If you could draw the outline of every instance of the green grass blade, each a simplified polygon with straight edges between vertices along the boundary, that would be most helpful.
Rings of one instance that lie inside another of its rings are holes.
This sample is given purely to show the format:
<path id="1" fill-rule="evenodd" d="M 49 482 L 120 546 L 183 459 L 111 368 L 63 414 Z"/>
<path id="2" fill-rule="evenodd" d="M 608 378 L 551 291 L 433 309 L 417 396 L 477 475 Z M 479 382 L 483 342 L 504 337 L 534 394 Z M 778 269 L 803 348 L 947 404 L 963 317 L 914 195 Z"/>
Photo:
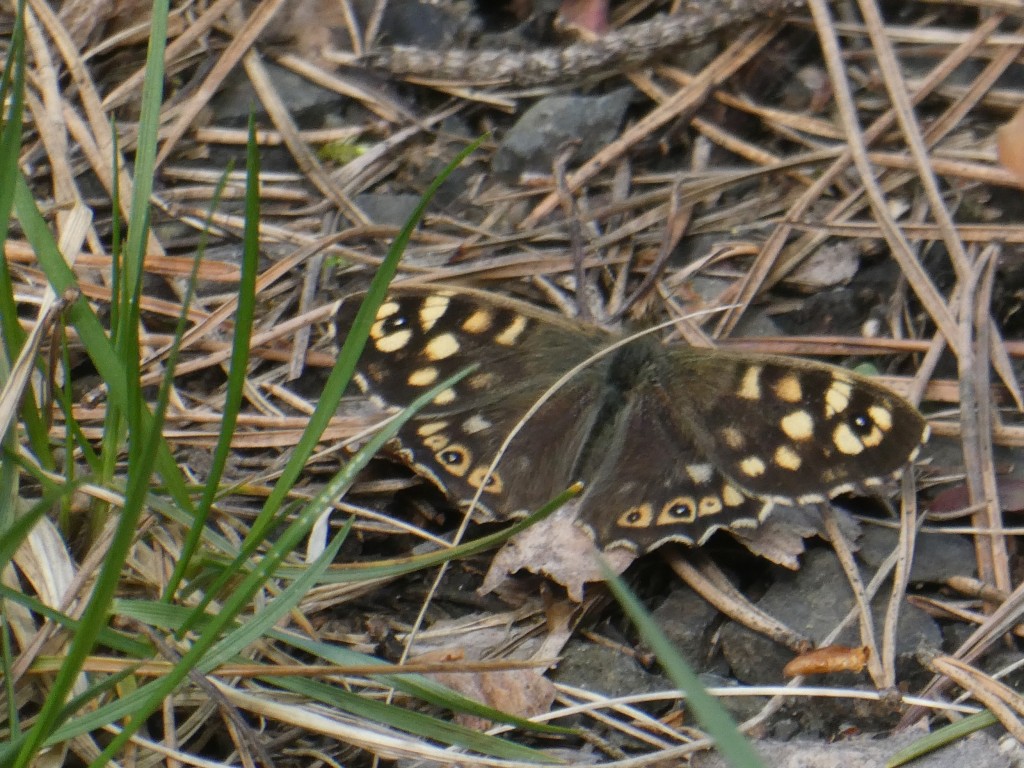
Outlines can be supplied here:
<path id="1" fill-rule="evenodd" d="M 564 735 L 574 733 L 573 729 L 529 721 L 495 709 L 460 694 L 438 682 L 417 673 L 389 673 L 371 676 L 378 682 L 437 706 L 516 726 L 534 732 Z M 274 630 L 269 636 L 331 664 L 357 666 L 377 665 L 390 666 L 384 661 L 335 644 L 317 641 L 282 630 Z"/>
<path id="2" fill-rule="evenodd" d="M 978 731 L 999 724 L 997 719 L 990 711 L 984 711 L 965 717 L 958 721 L 942 727 L 931 733 L 925 735 L 911 744 L 897 751 L 886 763 L 885 768 L 897 768 L 938 750 L 956 741 L 961 740 Z"/>
<path id="3" fill-rule="evenodd" d="M 266 680 L 281 688 L 349 713 L 356 717 L 385 724 L 393 728 L 421 737 L 502 759 L 525 761 L 541 764 L 556 764 L 561 762 L 543 752 L 420 713 L 361 696 L 318 681 L 292 677 L 276 677 L 268 676 Z"/>
<path id="4" fill-rule="evenodd" d="M 382 302 L 390 282 L 397 270 L 399 261 L 412 233 L 437 189 L 464 158 L 477 148 L 484 139 L 480 138 L 461 152 L 432 183 L 390 249 L 373 279 L 370 288 L 324 386 L 322 395 L 278 480 L 253 524 L 236 559 L 209 588 L 205 597 L 197 608 L 197 616 L 222 591 L 231 578 L 234 570 L 242 567 L 263 542 L 278 516 L 281 506 L 314 450 L 329 422 L 336 412 L 342 396 L 351 380 L 377 310 Z"/>
<path id="5" fill-rule="evenodd" d="M 0 132 L 0 179 L 15 179 L 19 173 L 18 159 L 21 144 L 24 107 L 24 0 L 17 2 L 17 14 L 0 85 L 0 104 L 9 104 Z M 0 333 L 11 359 L 15 358 L 25 337 L 18 320 L 18 315 L 11 276 L 6 259 L 0 259 Z M 14 186 L 8 183 L 0 184 L 0 248 L 5 247 L 14 201 Z"/>
<path id="6" fill-rule="evenodd" d="M 241 274 L 237 291 L 238 299 L 234 322 L 232 349 L 221 421 L 217 442 L 201 498 L 196 507 L 194 518 L 187 527 L 187 532 L 180 556 L 164 590 L 164 601 L 170 601 L 180 585 L 193 560 L 206 530 L 206 524 L 232 449 L 232 440 L 242 405 L 247 378 L 250 355 L 250 346 L 255 315 L 259 252 L 259 203 L 260 169 L 254 119 L 250 115 L 247 151 L 246 196 Z M 197 254 L 195 269 L 205 251 L 205 237 L 230 173 L 230 168 L 222 175 L 210 206 L 210 213 Z M 197 278 L 194 270 L 192 280 Z"/>
<path id="7" fill-rule="evenodd" d="M 155 0 L 152 11 L 149 64 L 143 90 L 142 116 L 136 155 L 136 183 L 126 252 L 131 310 L 123 313 L 121 328 L 115 332 L 115 349 L 111 350 L 101 326 L 81 296 L 67 310 L 73 323 L 86 329 L 84 339 L 90 354 L 103 357 L 103 366 L 97 365 L 112 391 L 120 389 L 121 403 L 126 403 L 132 449 L 129 453 L 128 484 L 124 507 L 107 554 L 82 615 L 79 630 L 71 639 L 65 658 L 31 728 L 27 732 L 12 766 L 22 768 L 34 762 L 41 746 L 58 725 L 66 699 L 106 623 L 109 606 L 120 581 L 122 567 L 136 534 L 136 525 L 144 507 L 151 472 L 160 444 L 159 424 L 148 416 L 139 384 L 138 303 L 148 230 L 148 204 L 152 186 L 153 163 L 163 80 L 162 61 L 166 38 L 167 1 Z M 40 261 L 59 296 L 75 285 L 74 275 L 64 261 L 38 211 L 24 178 L 19 174 L 13 176 L 15 208 L 27 236 L 33 243 Z M 136 450 L 145 443 L 150 450 Z M 107 357 L 106 351 L 122 353 Z"/>
<path id="8" fill-rule="evenodd" d="M 704 689 L 697 676 L 620 578 L 601 560 L 601 569 L 610 589 L 636 627 L 644 640 L 654 652 L 667 675 L 679 689 L 685 693 L 698 723 L 713 738 L 720 753 L 735 768 L 764 768 L 763 763 L 749 742 L 739 730 L 724 707 Z"/>
<path id="9" fill-rule="evenodd" d="M 275 573 L 283 560 L 293 552 L 317 519 L 354 480 L 359 471 L 411 415 L 412 411 L 405 415 L 401 415 L 364 446 L 306 507 L 275 541 L 268 552 L 251 567 L 240 568 L 232 573 L 233 578 L 245 574 L 238 585 L 230 592 L 215 615 L 201 615 L 205 622 L 203 631 L 166 676 L 143 687 L 146 696 L 136 701 L 129 721 L 122 725 L 122 729 L 92 764 L 98 767 L 114 757 L 131 736 L 185 678 L 191 669 L 206 670 L 208 655 L 255 595 Z M 440 392 L 468 375 L 469 369 L 441 383 L 419 398 L 413 407 L 421 407 Z M 325 568 L 337 550 L 332 546 L 315 561 Z M 198 623 L 199 616 L 194 610 L 191 625 Z M 336 546 L 340 546 L 340 539 L 336 536 Z"/>

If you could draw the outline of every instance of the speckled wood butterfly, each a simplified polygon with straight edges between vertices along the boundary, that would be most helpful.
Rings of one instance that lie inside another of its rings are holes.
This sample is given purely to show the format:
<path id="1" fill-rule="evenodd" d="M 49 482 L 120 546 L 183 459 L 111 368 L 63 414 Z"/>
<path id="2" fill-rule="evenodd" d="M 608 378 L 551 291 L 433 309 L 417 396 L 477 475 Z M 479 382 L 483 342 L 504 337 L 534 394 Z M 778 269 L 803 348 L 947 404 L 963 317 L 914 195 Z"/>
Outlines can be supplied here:
<path id="1" fill-rule="evenodd" d="M 393 447 L 400 459 L 466 506 L 482 487 L 481 504 L 493 517 L 506 518 L 532 511 L 579 479 L 587 486 L 580 503 L 580 519 L 601 545 L 648 551 L 670 540 L 700 545 L 719 528 L 751 528 L 762 522 L 774 505 L 818 502 L 843 492 L 876 487 L 904 469 L 928 435 L 924 419 L 910 404 L 873 381 L 833 366 L 793 358 L 667 346 L 647 334 L 588 364 L 555 391 L 515 436 L 493 473 L 487 471 L 507 435 L 544 392 L 570 369 L 615 342 L 614 334 L 511 301 L 456 291 L 393 292 L 379 309 L 356 376 L 357 384 L 380 405 L 401 406 L 474 361 L 480 368 L 453 387 L 445 390 L 404 426 Z M 347 333 L 359 303 L 350 299 L 338 314 L 339 333 Z"/>

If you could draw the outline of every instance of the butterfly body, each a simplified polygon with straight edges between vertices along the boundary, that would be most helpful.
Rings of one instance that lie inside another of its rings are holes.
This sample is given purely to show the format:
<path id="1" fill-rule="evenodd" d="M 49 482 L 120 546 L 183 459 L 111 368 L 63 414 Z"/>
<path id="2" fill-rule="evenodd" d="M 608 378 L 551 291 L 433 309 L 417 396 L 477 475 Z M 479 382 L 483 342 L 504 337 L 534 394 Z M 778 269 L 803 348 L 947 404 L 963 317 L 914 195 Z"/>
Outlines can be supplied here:
<path id="1" fill-rule="evenodd" d="M 700 545 L 717 529 L 755 527 L 775 505 L 822 501 L 840 492 L 876 486 L 900 471 L 915 455 L 928 430 L 916 409 L 875 382 L 832 366 L 790 358 L 665 346 L 648 334 L 630 340 L 521 304 L 468 292 L 409 291 L 389 295 L 378 312 L 355 380 L 380 405 L 400 407 L 473 362 L 480 367 L 408 421 L 392 447 L 398 456 L 464 506 L 478 495 L 481 511 L 499 519 L 528 513 L 580 479 L 587 489 L 580 502 L 580 520 L 601 545 L 648 551 L 669 540 Z M 346 332 L 357 309 L 354 302 L 339 314 L 339 332 Z"/>

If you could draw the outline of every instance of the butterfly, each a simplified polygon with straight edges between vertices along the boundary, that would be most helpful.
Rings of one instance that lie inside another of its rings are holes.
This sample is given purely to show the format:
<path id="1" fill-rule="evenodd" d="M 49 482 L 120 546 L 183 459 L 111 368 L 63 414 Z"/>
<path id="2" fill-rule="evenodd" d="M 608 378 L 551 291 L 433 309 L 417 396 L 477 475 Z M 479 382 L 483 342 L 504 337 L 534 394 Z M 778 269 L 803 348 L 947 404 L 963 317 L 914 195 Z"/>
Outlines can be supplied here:
<path id="1" fill-rule="evenodd" d="M 876 488 L 900 473 L 927 439 L 927 424 L 915 407 L 873 380 L 830 365 L 794 358 L 666 345 L 647 334 L 625 342 L 614 333 L 511 300 L 474 292 L 430 289 L 393 292 L 378 310 L 354 380 L 379 405 L 400 408 L 473 362 L 479 366 L 465 378 L 444 390 L 405 424 L 390 448 L 392 453 L 465 507 L 478 495 L 483 514 L 500 519 L 520 516 L 538 508 L 579 479 L 586 487 L 579 503 L 579 521 L 603 548 L 623 546 L 644 553 L 670 541 L 700 546 L 717 530 L 753 528 L 764 520 L 774 506 L 822 502 L 840 493 Z M 343 337 L 353 321 L 359 301 L 346 301 L 338 314 L 338 331 Z M 492 464 L 510 433 L 533 407 L 537 410 L 520 427 L 492 471 Z"/>

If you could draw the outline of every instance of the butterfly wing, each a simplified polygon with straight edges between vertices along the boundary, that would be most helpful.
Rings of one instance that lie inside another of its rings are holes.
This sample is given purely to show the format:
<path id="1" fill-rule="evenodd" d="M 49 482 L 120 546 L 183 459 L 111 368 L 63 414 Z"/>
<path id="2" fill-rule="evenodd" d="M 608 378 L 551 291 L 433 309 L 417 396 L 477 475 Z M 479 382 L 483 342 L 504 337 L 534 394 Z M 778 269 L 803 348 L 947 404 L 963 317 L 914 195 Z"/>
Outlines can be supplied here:
<path id="1" fill-rule="evenodd" d="M 510 432 L 544 393 L 562 375 L 605 343 L 605 335 L 587 331 L 572 322 L 505 302 L 476 300 L 473 294 L 431 291 L 394 293 L 385 300 L 377 315 L 356 374 L 357 385 L 380 405 L 400 407 L 473 362 L 479 369 L 439 395 L 404 426 L 392 448 L 399 457 L 463 505 L 480 492 L 483 510 L 502 517 L 530 511 L 566 488 L 573 481 L 572 472 L 599 409 L 601 371 L 589 366 L 553 394 L 521 428 L 493 472 L 490 467 Z M 341 311 L 337 324 L 342 335 L 350 326 L 358 305 L 356 301 Z"/>
<path id="2" fill-rule="evenodd" d="M 872 380 L 835 367 L 809 361 L 767 356 L 741 355 L 718 351 L 711 354 L 689 349 L 670 352 L 661 379 L 680 412 L 691 425 L 705 455 L 724 474 L 751 495 L 790 503 L 819 501 L 843 492 L 879 485 L 902 470 L 912 460 L 928 433 L 921 414 L 904 400 Z"/>
<path id="3" fill-rule="evenodd" d="M 653 383 L 635 389 L 615 418 L 595 436 L 595 442 L 605 447 L 593 469 L 583 472 L 588 488 L 581 501 L 580 521 L 591 531 L 603 548 L 619 546 L 646 552 L 670 540 L 698 546 L 719 528 L 754 528 L 770 511 L 774 502 L 750 497 L 709 461 L 688 422 L 679 418 L 666 391 Z"/>
<path id="4" fill-rule="evenodd" d="M 904 468 L 928 433 L 924 421 L 915 408 L 873 381 L 831 366 L 794 359 L 689 349 L 667 350 L 650 341 L 633 343 L 583 369 L 552 392 L 511 440 L 493 473 L 490 466 L 521 419 L 564 374 L 613 340 L 601 332 L 514 302 L 464 293 L 430 291 L 393 293 L 379 309 L 356 377 L 360 387 L 381 405 L 400 407 L 473 361 L 480 369 L 442 393 L 405 425 L 393 448 L 400 457 L 464 505 L 479 493 L 485 509 L 504 517 L 532 510 L 580 478 L 590 487 L 581 501 L 581 519 L 603 546 L 620 545 L 647 551 L 670 539 L 699 545 L 718 528 L 755 527 L 775 503 L 817 502 L 840 492 L 878 484 Z M 339 315 L 339 331 L 345 333 L 357 309 L 351 302 Z"/>
<path id="5" fill-rule="evenodd" d="M 521 391 L 498 402 L 487 402 L 470 412 L 450 412 L 442 416 L 422 416 L 410 420 L 400 434 L 395 446 L 397 455 L 419 473 L 425 476 L 462 506 L 466 506 L 479 494 L 478 508 L 488 516 L 500 518 L 515 517 L 533 511 L 567 488 L 575 480 L 574 471 L 597 412 L 588 393 L 577 387 L 567 386 L 556 393 L 539 408 L 504 447 L 506 438 L 536 401 L 537 393 Z M 502 458 L 491 468 L 500 452 Z"/>

